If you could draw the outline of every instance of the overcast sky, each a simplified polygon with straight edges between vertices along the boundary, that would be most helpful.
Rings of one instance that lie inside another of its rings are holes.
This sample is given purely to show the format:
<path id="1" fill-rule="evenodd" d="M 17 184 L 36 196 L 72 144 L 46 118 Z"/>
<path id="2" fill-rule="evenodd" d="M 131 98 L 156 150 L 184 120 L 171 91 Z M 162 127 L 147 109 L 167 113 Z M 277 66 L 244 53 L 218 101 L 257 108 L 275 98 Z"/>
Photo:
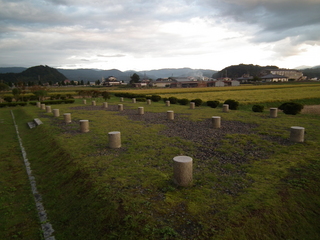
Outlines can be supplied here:
<path id="1" fill-rule="evenodd" d="M 293 68 L 304 65 L 309 66 L 320 65 L 320 0 L 0 0 L 0 67 L 16 66 L 27 67 L 42 65 L 58 68 L 88 68 L 130 70 L 143 70 L 187 67 L 220 70 L 228 66 L 240 64 L 275 65 L 281 68 Z"/>

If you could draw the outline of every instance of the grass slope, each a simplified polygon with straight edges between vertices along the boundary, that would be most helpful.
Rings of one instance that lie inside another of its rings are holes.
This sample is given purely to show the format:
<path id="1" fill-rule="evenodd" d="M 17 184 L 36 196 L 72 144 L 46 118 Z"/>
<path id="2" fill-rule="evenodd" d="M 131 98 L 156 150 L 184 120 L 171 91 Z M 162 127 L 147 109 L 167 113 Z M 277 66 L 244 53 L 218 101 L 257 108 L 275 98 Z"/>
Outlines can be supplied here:
<path id="1" fill-rule="evenodd" d="M 1 171 L 0 178 L 0 239 L 21 239 L 32 240 L 41 239 L 41 229 L 36 211 L 35 204 L 32 194 L 27 174 L 25 168 L 16 134 L 15 129 L 11 115 L 10 110 L 6 109 L 0 109 L 0 137 L 1 141 L 0 148 L 1 155 L 0 160 L 0 167 Z"/>

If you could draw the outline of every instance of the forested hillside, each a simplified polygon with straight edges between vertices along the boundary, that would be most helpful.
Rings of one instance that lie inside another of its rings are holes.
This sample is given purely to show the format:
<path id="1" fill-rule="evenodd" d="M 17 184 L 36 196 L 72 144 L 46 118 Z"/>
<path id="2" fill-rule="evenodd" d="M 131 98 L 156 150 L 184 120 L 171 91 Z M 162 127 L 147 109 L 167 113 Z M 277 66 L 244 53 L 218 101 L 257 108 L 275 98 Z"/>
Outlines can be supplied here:
<path id="1" fill-rule="evenodd" d="M 27 69 L 20 73 L 6 73 L 0 74 L 0 80 L 1 80 L 7 83 L 11 83 L 24 82 L 26 83 L 30 82 L 37 83 L 37 85 L 40 81 L 41 83 L 52 82 L 52 83 L 64 81 L 66 79 L 67 79 L 65 76 L 55 69 L 48 66 L 45 66 L 41 65 L 39 66 L 35 66 Z"/>

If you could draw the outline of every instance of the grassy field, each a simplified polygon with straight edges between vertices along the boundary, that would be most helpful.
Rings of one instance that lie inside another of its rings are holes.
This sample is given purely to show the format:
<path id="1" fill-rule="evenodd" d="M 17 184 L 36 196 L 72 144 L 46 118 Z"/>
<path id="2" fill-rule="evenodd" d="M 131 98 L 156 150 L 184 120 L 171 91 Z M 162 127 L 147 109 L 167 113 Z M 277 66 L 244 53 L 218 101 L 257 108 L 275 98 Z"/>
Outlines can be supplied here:
<path id="1" fill-rule="evenodd" d="M 99 107 L 94 110 L 83 109 L 82 99 L 76 99 L 76 103 L 51 106 L 60 109 L 61 116 L 57 118 L 33 106 L 12 108 L 37 182 L 39 192 L 43 195 L 43 202 L 57 239 L 319 239 L 320 193 L 319 185 L 320 155 L 319 143 L 320 115 L 313 114 L 286 115 L 280 112 L 278 118 L 269 118 L 268 110 L 262 113 L 253 113 L 248 105 L 224 114 L 220 108 L 213 109 L 203 105 L 192 110 L 187 106 L 171 105 L 170 110 L 195 123 L 216 116 L 221 116 L 222 121 L 239 122 L 255 126 L 249 134 L 229 133 L 219 140 L 212 138 L 207 145 L 199 145 L 190 140 L 179 137 L 169 137 L 161 132 L 167 128 L 162 124 L 154 124 L 130 120 L 126 115 L 118 115 L 116 111 L 104 111 Z M 185 188 L 175 186 L 172 181 L 172 158 L 178 155 L 186 155 L 194 158 L 194 180 L 192 186 Z M 152 104 L 140 103 L 134 104 L 127 98 L 124 104 L 126 109 L 144 106 L 146 112 L 165 113 L 168 109 L 162 102 Z M 306 130 L 306 141 L 302 143 L 288 143 L 289 131 L 290 126 L 303 126 Z M 108 149 L 108 135 L 109 131 L 121 131 L 122 149 Z M 213 148 L 222 157 L 197 158 L 201 150 Z M 79 132 L 79 119 L 88 119 L 90 123 L 90 132 L 84 134 Z M 45 123 L 32 130 L 28 129 L 26 122 L 38 117 Z M 73 122 L 68 125 L 64 124 L 62 113 L 72 113 Z M 9 121 L 9 108 L 0 109 L 0 114 Z M 234 155 L 247 160 L 241 163 L 229 161 Z M 28 180 L 25 174 L 24 178 L 16 178 L 20 188 Z M 8 129 L 2 133 L 3 139 L 9 138 L 13 133 Z M 120 103 L 118 98 L 113 97 L 108 101 L 111 106 Z M 17 143 L 12 138 L 6 146 L 14 147 Z M 102 105 L 103 99 L 96 99 L 98 106 Z M 5 227 L 0 234 L 8 232 L 9 227 Z M 14 207 L 17 215 L 21 211 L 19 207 Z M 27 216 L 34 216 L 34 212 L 30 211 Z M 7 150 L 7 154 L 11 156 L 14 152 Z M 9 173 L 8 179 L 16 172 Z M 18 162 L 11 162 L 15 167 Z M 22 199 L 19 195 L 14 199 Z M 199 98 L 196 93 L 193 98 Z M 8 148 L 4 147 L 1 152 Z"/>
<path id="2" fill-rule="evenodd" d="M 128 92 L 144 94 L 158 94 L 162 97 L 169 97 L 174 96 L 181 99 L 186 98 L 190 100 L 197 98 L 204 100 L 202 101 L 217 100 L 221 102 L 231 98 L 238 101 L 242 104 L 251 104 L 263 102 L 263 103 L 270 102 L 279 102 L 291 100 L 314 98 L 319 98 L 320 90 L 320 83 L 308 84 L 296 84 L 274 85 L 250 86 L 228 87 L 195 88 L 180 88 L 158 89 L 143 89 L 127 91 Z M 125 90 L 117 90 L 121 92 Z"/>

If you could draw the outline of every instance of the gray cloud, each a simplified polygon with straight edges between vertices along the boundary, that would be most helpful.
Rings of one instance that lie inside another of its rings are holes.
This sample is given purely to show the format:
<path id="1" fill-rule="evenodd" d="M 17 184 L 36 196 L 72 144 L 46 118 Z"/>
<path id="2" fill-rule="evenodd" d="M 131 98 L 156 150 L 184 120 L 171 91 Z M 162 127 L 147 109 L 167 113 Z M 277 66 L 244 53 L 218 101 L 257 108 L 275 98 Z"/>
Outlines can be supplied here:
<path id="1" fill-rule="evenodd" d="M 260 29 L 252 39 L 256 42 L 274 42 L 289 37 L 296 37 L 296 43 L 298 44 L 307 41 L 320 41 L 320 1 L 316 0 L 258 0 L 221 0 L 215 1 L 203 0 L 199 0 L 197 4 L 204 4 L 211 7 L 213 10 L 213 16 L 216 18 L 221 18 L 227 21 L 231 19 L 236 22 L 243 23 L 250 25 L 256 26 Z"/>
<path id="2" fill-rule="evenodd" d="M 223 52 L 221 48 L 229 48 L 245 37 L 254 44 L 265 43 L 278 43 L 268 49 L 283 57 L 297 55 L 305 50 L 299 46 L 302 42 L 311 45 L 320 45 L 320 4 L 318 0 L 173 0 L 76 0 L 0 0 L 0 50 L 7 60 L 0 61 L 0 65 L 10 61 L 14 63 L 28 59 L 29 64 L 47 64 L 48 58 L 55 65 L 76 65 L 73 61 L 103 62 L 106 57 L 110 62 L 130 58 L 158 58 L 184 56 L 194 56 L 199 57 L 209 52 L 214 53 Z M 206 24 L 201 33 L 198 29 L 202 29 L 200 23 Z M 229 35 L 228 31 L 238 33 Z M 222 29 L 226 31 L 215 32 Z M 206 39 L 211 37 L 212 41 Z"/>

